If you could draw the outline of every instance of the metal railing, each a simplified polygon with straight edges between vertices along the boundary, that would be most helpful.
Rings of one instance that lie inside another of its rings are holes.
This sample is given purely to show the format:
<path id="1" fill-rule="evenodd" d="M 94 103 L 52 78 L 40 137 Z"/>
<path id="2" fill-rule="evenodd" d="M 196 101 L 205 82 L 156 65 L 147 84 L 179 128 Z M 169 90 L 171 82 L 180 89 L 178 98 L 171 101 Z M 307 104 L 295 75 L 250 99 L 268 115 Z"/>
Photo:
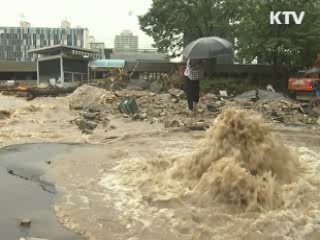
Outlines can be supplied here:
<path id="1" fill-rule="evenodd" d="M 64 82 L 82 82 L 87 80 L 87 73 L 74 72 L 64 71 Z"/>

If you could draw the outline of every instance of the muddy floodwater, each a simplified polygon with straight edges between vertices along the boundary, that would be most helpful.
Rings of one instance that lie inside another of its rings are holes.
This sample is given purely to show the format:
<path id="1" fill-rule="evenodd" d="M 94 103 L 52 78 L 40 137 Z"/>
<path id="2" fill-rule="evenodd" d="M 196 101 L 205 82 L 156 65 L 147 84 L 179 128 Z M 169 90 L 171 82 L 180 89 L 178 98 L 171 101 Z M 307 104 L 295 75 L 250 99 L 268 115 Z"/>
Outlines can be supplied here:
<path id="1" fill-rule="evenodd" d="M 274 239 L 282 240 L 320 240 L 320 137 L 317 129 L 312 126 L 300 126 L 268 125 L 255 113 L 237 109 L 226 110 L 214 121 L 209 131 L 169 131 L 161 126 L 109 116 L 111 129 L 99 125 L 91 135 L 83 134 L 72 122 L 77 113 L 68 109 L 68 97 L 54 98 L 39 98 L 29 103 L 0 95 L 11 115 L 1 120 L 0 145 L 5 147 L 0 150 L 0 182 L 1 198 L 0 233 L 8 239 L 23 236 L 73 240 L 84 239 L 97 240 L 114 239 L 143 240 L 147 239 L 220 240 Z M 21 217 L 31 218 L 32 222 L 30 230 L 17 227 L 17 220 Z"/>
<path id="2" fill-rule="evenodd" d="M 157 137 L 158 141 L 153 141 L 153 137 L 148 137 L 112 143 L 106 149 L 105 154 L 90 154 L 83 151 L 79 152 L 77 160 L 61 160 L 52 173 L 58 185 L 64 189 L 66 193 L 56 207 L 57 214 L 67 227 L 84 235 L 91 239 L 104 239 L 106 235 L 112 239 L 162 239 L 167 237 L 171 239 L 217 239 L 218 234 L 223 236 L 219 239 L 258 239 L 273 239 L 272 234 L 281 240 L 284 235 L 289 235 L 288 239 L 295 239 L 289 234 L 302 234 L 298 239 L 318 240 L 320 229 L 320 222 L 318 218 L 318 207 L 312 205 L 317 203 L 317 188 L 312 187 L 302 181 L 297 185 L 288 185 L 286 196 L 288 206 L 271 209 L 248 209 L 235 203 L 209 201 L 205 195 L 198 198 L 199 202 L 187 194 L 190 190 L 179 183 L 170 179 L 171 164 L 178 159 L 187 158 L 195 150 L 194 145 L 201 139 L 198 135 L 186 137 L 181 134 L 162 137 Z M 309 161 L 311 168 L 319 169 L 318 155 L 314 151 L 299 147 L 302 156 Z M 306 208 L 301 208 L 304 193 L 309 202 Z M 284 134 L 277 137 L 288 143 L 290 142 Z M 300 135 L 292 142 L 294 146 Z M 319 149 L 315 142 L 314 146 L 314 150 Z M 77 172 L 70 170 L 77 168 Z M 306 215 L 301 213 L 307 211 Z M 270 196 L 271 203 L 273 198 Z"/>
<path id="3" fill-rule="evenodd" d="M 1 194 L 0 203 L 1 208 L 0 221 L 0 225 L 1 239 L 17 239 L 20 237 L 37 237 L 46 239 L 67 240 L 80 240 L 84 238 L 65 229 L 59 222 L 55 215 L 53 206 L 54 200 L 58 198 L 59 194 L 56 190 L 54 185 L 45 179 L 45 175 L 57 155 L 68 156 L 68 152 L 83 146 L 79 145 L 58 144 L 28 144 L 24 145 L 16 145 L 7 147 L 0 150 L 0 190 Z M 20 227 L 18 223 L 21 218 L 31 219 L 32 223 L 30 228 Z"/>

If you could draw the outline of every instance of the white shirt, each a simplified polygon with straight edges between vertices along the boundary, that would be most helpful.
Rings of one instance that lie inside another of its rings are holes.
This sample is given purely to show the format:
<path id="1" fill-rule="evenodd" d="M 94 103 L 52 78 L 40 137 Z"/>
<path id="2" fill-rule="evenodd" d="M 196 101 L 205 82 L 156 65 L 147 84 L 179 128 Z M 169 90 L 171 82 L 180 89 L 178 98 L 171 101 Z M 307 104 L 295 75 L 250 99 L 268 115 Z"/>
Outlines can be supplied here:
<path id="1" fill-rule="evenodd" d="M 190 61 L 190 59 L 188 59 L 187 66 L 186 71 L 185 69 L 184 75 L 188 77 L 191 80 L 200 80 L 202 77 L 202 72 L 200 67 L 196 66 L 191 66 Z"/>

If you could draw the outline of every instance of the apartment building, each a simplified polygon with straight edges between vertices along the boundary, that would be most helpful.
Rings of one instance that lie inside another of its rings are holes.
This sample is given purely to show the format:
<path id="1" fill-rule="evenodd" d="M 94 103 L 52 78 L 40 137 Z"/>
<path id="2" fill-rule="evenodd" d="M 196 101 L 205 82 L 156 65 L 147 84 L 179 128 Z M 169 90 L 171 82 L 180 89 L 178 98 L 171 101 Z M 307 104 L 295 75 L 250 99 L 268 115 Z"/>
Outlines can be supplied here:
<path id="1" fill-rule="evenodd" d="M 61 44 L 62 45 L 85 48 L 89 48 L 89 32 L 87 28 L 71 28 L 69 22 L 63 21 L 60 28 L 31 27 L 29 23 L 23 21 L 20 23 L 20 27 L 0 27 L 0 61 L 7 61 L 26 62 L 35 61 L 35 59 L 32 59 L 32 55 L 27 52 L 33 49 L 52 46 Z"/>

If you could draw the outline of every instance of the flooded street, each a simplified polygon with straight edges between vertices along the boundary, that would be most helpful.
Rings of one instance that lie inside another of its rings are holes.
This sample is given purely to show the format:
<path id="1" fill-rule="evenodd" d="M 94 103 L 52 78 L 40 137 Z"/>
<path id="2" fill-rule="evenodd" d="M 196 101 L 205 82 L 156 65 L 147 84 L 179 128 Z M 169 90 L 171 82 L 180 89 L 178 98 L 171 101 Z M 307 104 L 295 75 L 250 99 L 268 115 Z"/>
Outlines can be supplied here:
<path id="1" fill-rule="evenodd" d="M 4 239 L 18 239 L 21 237 L 39 237 L 47 239 L 68 240 L 81 240 L 83 238 L 67 230 L 60 225 L 54 213 L 53 208 L 54 201 L 59 197 L 54 185 L 44 179 L 46 171 L 47 171 L 56 154 L 67 155 L 72 147 L 78 148 L 82 146 L 77 146 L 53 144 L 28 144 L 26 145 L 16 145 L 4 148 L 0 150 L 0 186 L 1 196 L 0 200 L 1 210 L 0 220 L 1 236 Z M 21 218 L 31 219 L 32 223 L 30 228 L 21 227 L 18 223 Z"/>
<path id="2" fill-rule="evenodd" d="M 320 240 L 320 56 L 319 25 L 320 1 L 193 0 L 188 1 L 144 0 L 140 1 L 124 0 L 113 2 L 94 0 L 88 5 L 68 1 L 10 0 L 3 4 L 3 22 L 0 28 L 0 240 Z M 103 8 L 112 12 L 100 17 Z"/>
<path id="3" fill-rule="evenodd" d="M 79 231 L 90 239 L 105 239 L 106 234 L 113 239 L 226 239 L 283 239 L 283 235 L 290 239 L 318 239 L 320 231 L 319 207 L 317 203 L 319 175 L 320 166 L 319 153 L 313 152 L 319 149 L 319 136 L 310 135 L 309 150 L 298 142 L 308 143 L 307 131 L 304 129 L 301 135 L 294 130 L 287 129 L 282 131 L 274 131 L 278 139 L 295 148 L 303 168 L 308 169 L 308 179 L 313 176 L 311 181 L 314 186 L 302 180 L 283 186 L 283 196 L 284 205 L 270 207 L 262 205 L 260 210 L 256 209 L 248 209 L 244 206 L 219 200 L 211 200 L 204 196 L 192 197 L 193 193 L 187 188 L 188 182 L 178 182 L 171 177 L 171 172 L 174 168 L 175 162 L 190 158 L 192 152 L 197 151 L 194 145 L 205 137 L 203 132 L 194 134 L 176 133 L 158 137 L 156 142 L 153 137 L 138 137 L 134 139 L 115 142 L 106 145 L 106 156 L 93 155 L 83 152 L 77 161 L 61 160 L 52 173 L 58 185 L 70 190 L 57 205 L 56 210 L 60 219 L 67 219 L 66 225 L 75 231 Z M 79 172 L 68 175 L 68 168 L 78 168 Z M 260 196 L 273 202 L 273 198 L 265 192 Z M 85 161 L 90 158 L 95 158 L 94 162 Z M 283 172 L 284 176 L 290 175 L 290 169 L 289 172 Z M 273 191 L 271 185 L 266 190 Z M 287 158 L 281 153 L 278 157 Z M 90 219 L 88 225 L 88 215 Z"/>
<path id="4" fill-rule="evenodd" d="M 78 127 L 70 122 L 78 115 L 68 108 L 68 97 L 54 98 L 38 98 L 30 102 L 0 95 L 4 107 L 12 113 L 9 118 L 0 120 L 1 126 L 0 139 L 2 148 L 0 152 L 0 189 L 4 194 L 0 201 L 3 208 L 0 220 L 0 230 L 8 239 L 24 236 L 71 240 L 86 239 L 98 240 L 111 239 L 200 239 L 299 239 L 315 240 L 320 238 L 320 206 L 318 202 L 320 177 L 320 137 L 316 130 L 309 127 L 286 127 L 274 124 L 270 133 L 259 121 L 243 115 L 244 120 L 235 120 L 236 126 L 227 121 L 215 123 L 209 132 L 199 131 L 171 131 L 158 124 L 140 122 L 109 116 L 111 128 L 97 127 L 92 135 L 82 134 Z M 31 218 L 32 225 L 31 229 L 19 229 L 16 221 L 21 217 Z M 241 149 L 248 146 L 253 152 L 244 153 Z M 281 160 L 285 166 L 272 167 Z M 220 177 L 226 185 L 219 185 Z M 290 147 L 288 151 L 281 143 Z M 233 132 L 232 127 L 239 130 Z M 254 163 L 260 159 L 261 163 Z"/>

